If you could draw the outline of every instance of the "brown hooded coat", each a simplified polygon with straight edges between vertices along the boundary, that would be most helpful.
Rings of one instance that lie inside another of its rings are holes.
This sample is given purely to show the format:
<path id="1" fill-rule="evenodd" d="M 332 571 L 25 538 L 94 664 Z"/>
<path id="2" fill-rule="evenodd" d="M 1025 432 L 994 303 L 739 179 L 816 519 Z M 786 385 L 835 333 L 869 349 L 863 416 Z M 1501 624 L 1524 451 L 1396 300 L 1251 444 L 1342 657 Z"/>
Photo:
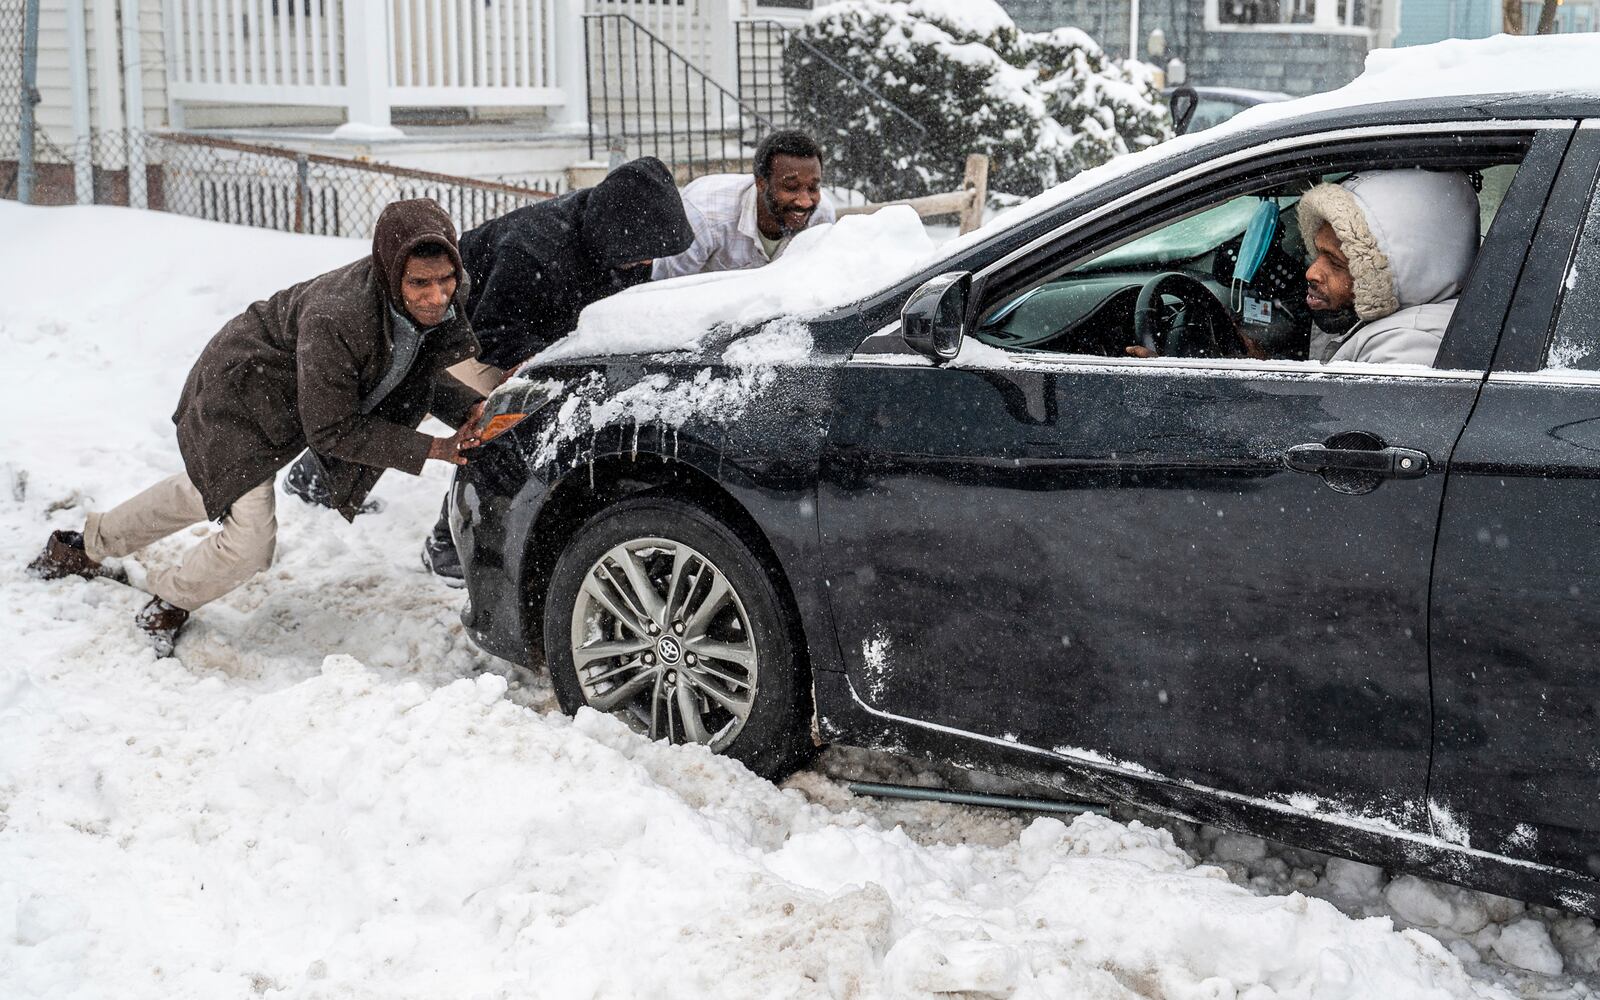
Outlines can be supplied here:
<path id="1" fill-rule="evenodd" d="M 371 256 L 279 292 L 250 306 L 211 339 L 190 371 L 173 418 L 187 474 L 202 495 L 209 518 L 221 518 L 236 499 L 268 479 L 308 445 L 324 457 L 333 505 L 350 519 L 386 467 L 420 473 L 433 438 L 415 429 L 428 412 L 457 425 L 481 396 L 443 371 L 478 352 L 464 308 L 469 290 L 452 221 L 433 200 L 419 199 L 389 204 L 378 219 Z M 369 413 L 361 413 L 358 402 L 381 381 L 389 366 L 393 349 L 389 303 L 404 312 L 399 287 L 410 250 L 425 242 L 445 243 L 458 277 L 454 318 L 428 331 L 407 376 Z"/>

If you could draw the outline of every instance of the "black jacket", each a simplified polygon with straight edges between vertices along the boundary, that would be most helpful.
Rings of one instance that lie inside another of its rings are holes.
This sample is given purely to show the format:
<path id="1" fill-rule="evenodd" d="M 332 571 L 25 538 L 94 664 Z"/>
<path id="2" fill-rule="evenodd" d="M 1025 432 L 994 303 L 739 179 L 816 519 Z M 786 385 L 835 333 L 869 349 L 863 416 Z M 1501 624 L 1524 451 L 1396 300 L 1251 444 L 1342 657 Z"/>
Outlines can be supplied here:
<path id="1" fill-rule="evenodd" d="M 511 368 L 572 331 L 584 306 L 650 278 L 649 266 L 623 269 L 623 265 L 681 253 L 691 245 L 694 237 L 671 174 L 660 160 L 645 156 L 617 168 L 598 185 L 508 213 L 465 233 L 460 241 L 463 262 L 472 281 L 467 314 L 480 346 L 479 360 L 501 368 Z"/>

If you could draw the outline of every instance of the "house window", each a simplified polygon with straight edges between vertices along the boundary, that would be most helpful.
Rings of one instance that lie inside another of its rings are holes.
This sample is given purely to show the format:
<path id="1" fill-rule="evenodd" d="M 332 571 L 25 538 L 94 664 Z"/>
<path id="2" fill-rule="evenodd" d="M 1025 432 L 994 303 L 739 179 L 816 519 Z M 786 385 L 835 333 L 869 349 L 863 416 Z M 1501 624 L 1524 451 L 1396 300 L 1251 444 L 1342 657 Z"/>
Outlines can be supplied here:
<path id="1" fill-rule="evenodd" d="M 1254 27 L 1269 30 L 1291 25 L 1296 30 L 1334 30 L 1371 27 L 1373 17 L 1373 0 L 1212 0 L 1208 5 L 1208 27 Z"/>
<path id="2" fill-rule="evenodd" d="M 1311 23 L 1313 19 L 1312 0 L 1218 0 L 1218 18 L 1224 24 L 1260 24 Z"/>

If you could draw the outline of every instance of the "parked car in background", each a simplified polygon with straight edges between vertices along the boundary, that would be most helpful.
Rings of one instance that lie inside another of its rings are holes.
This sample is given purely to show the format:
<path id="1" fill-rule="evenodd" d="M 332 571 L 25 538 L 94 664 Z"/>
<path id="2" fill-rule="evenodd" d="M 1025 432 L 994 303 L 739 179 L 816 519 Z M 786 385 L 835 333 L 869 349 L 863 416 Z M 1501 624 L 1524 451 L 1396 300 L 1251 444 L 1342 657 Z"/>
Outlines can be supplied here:
<path id="1" fill-rule="evenodd" d="M 490 400 L 505 430 L 457 474 L 451 507 L 471 600 L 463 619 L 476 642 L 509 661 L 548 668 L 562 707 L 612 711 L 653 737 L 700 741 L 778 779 L 826 740 L 976 766 L 1416 873 L 1600 915 L 1600 772 L 1594 739 L 1600 703 L 1600 281 L 1590 265 L 1600 256 L 1600 97 L 1512 94 L 1490 98 L 1413 100 L 1262 119 L 1153 154 L 1144 164 L 956 244 L 943 259 L 864 300 L 805 321 L 814 347 L 803 362 L 780 367 L 736 419 L 712 407 L 658 427 L 607 418 L 605 401 L 733 377 L 719 351 L 586 357 L 536 365 Z M 1398 167 L 1466 171 L 1481 191 L 1482 246 L 1432 367 L 1306 361 L 1305 252 L 1293 208 L 1313 183 Z M 1241 286 L 1232 279 L 1251 219 L 1276 220 L 1258 270 Z M 1154 337 L 1170 347 L 1160 359 L 1129 358 L 1124 347 Z M 1239 329 L 1270 349 L 1268 361 L 1238 356 Z M 578 435 L 561 431 L 583 399 L 596 424 Z"/>
<path id="2" fill-rule="evenodd" d="M 1201 131 L 1229 120 L 1243 110 L 1261 104 L 1290 100 L 1291 96 L 1283 92 L 1224 87 L 1179 85 L 1163 89 L 1172 114 L 1176 134 Z"/>

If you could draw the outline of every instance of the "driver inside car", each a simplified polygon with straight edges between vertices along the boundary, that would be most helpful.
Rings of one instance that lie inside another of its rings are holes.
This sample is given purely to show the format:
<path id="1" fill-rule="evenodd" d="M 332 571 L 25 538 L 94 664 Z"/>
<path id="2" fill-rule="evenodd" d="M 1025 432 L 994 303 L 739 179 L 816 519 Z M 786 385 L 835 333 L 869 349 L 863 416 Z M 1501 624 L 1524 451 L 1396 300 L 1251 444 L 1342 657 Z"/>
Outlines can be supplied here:
<path id="1" fill-rule="evenodd" d="M 1309 353 L 1312 360 L 1432 365 L 1479 244 L 1479 203 L 1472 183 L 1464 173 L 1403 169 L 1357 173 L 1336 184 L 1322 183 L 1309 190 L 1297 205 L 1298 225 L 1312 260 L 1306 274 L 1306 303 L 1313 320 Z M 1157 352 L 1143 346 L 1129 346 L 1125 352 L 1136 357 L 1155 357 Z M 1261 358 L 1267 355 L 1241 333 L 1247 356 Z"/>

